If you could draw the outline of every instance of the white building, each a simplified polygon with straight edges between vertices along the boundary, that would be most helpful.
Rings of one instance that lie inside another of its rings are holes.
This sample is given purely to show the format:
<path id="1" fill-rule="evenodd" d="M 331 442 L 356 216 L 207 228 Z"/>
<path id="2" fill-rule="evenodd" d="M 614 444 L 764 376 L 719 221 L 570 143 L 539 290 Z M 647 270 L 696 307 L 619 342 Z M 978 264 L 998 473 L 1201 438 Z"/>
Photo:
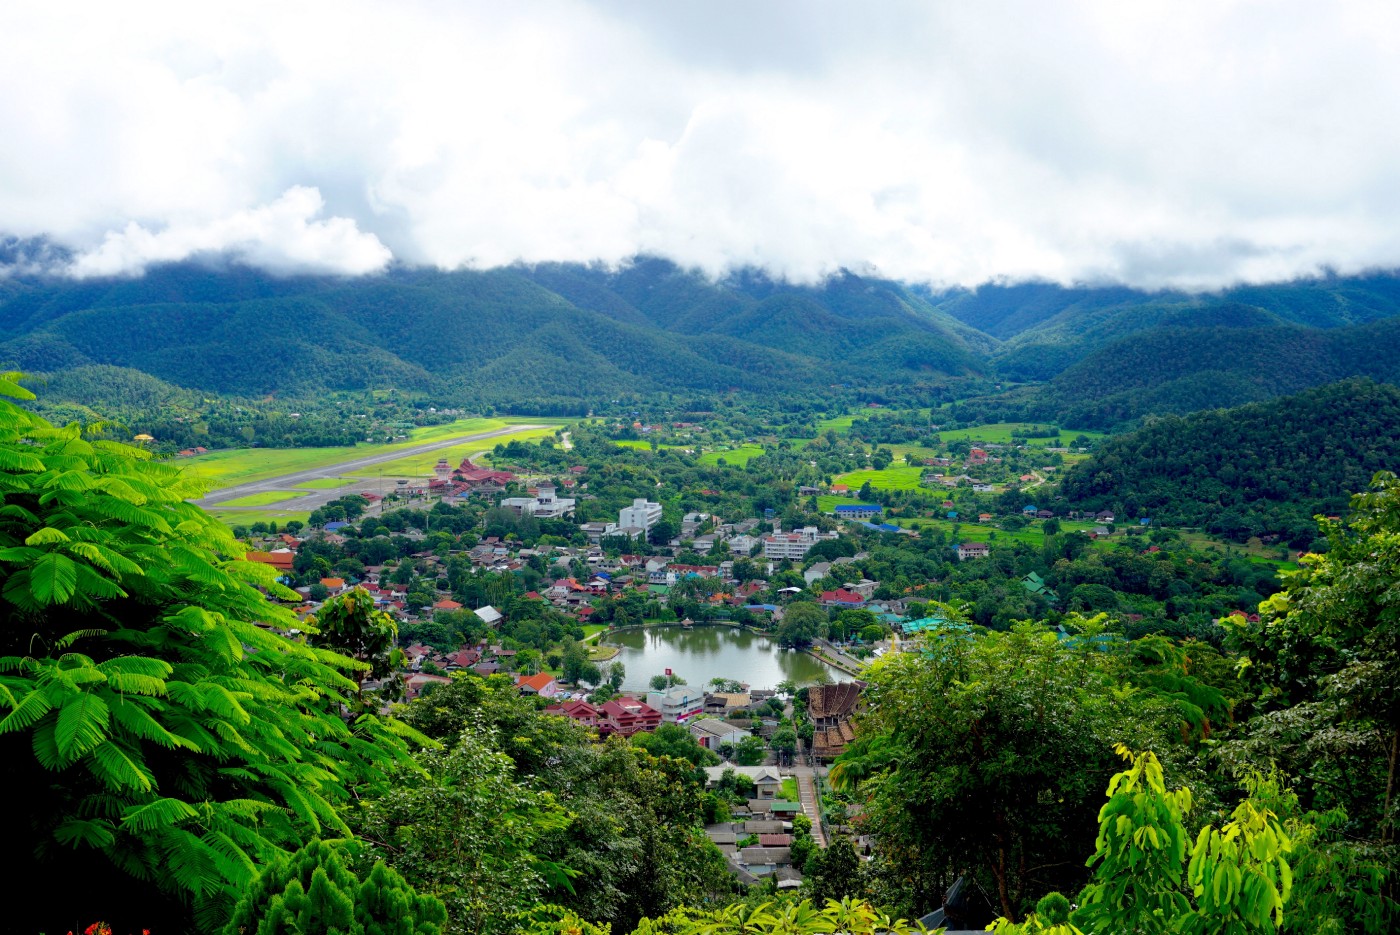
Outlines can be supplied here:
<path id="1" fill-rule="evenodd" d="M 518 515 L 530 515 L 540 519 L 555 519 L 564 518 L 573 514 L 576 501 L 571 498 L 560 498 L 556 496 L 556 488 L 552 486 L 540 486 L 535 497 L 516 497 L 503 499 L 499 506 L 510 509 Z"/>
<path id="2" fill-rule="evenodd" d="M 650 691 L 647 696 L 647 704 L 654 709 L 661 712 L 663 721 L 673 723 L 682 723 L 702 713 L 704 702 L 704 691 L 700 688 L 681 685 L 672 687 L 664 691 Z"/>
<path id="3" fill-rule="evenodd" d="M 644 498 L 636 498 L 630 507 L 625 507 L 619 511 L 618 527 L 625 529 L 629 527 L 636 527 L 642 529 L 644 533 L 649 531 L 662 517 L 662 506 L 658 503 L 648 501 Z"/>
<path id="4" fill-rule="evenodd" d="M 745 534 L 740 534 L 727 540 L 727 545 L 731 553 L 737 555 L 746 556 L 750 554 L 755 544 L 758 544 L 759 540 Z"/>
<path id="5" fill-rule="evenodd" d="M 808 526 L 788 533 L 776 532 L 763 538 L 763 553 L 765 558 L 776 560 L 799 560 L 805 557 L 808 552 L 817 542 L 839 538 L 836 532 L 821 532 L 816 527 Z"/>

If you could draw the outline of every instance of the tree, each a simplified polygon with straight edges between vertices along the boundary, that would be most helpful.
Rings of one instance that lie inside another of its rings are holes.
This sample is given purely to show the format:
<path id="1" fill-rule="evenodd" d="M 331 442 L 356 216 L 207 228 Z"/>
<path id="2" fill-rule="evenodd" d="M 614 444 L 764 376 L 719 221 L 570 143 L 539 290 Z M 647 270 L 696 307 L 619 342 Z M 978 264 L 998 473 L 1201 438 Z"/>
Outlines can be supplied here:
<path id="1" fill-rule="evenodd" d="M 859 858 L 849 838 L 843 835 L 836 838 L 824 849 L 819 851 L 809 859 L 807 872 L 813 900 L 818 902 L 837 901 L 858 895 L 861 889 L 858 872 L 860 865 Z"/>
<path id="2" fill-rule="evenodd" d="M 609 664 L 605 670 L 605 677 L 608 684 L 615 692 L 620 691 L 622 683 L 624 682 L 626 675 L 625 666 L 620 661 L 616 661 Z"/>
<path id="3" fill-rule="evenodd" d="M 637 734 L 632 737 L 632 744 L 657 757 L 665 756 L 687 761 L 697 766 L 715 765 L 720 761 L 718 756 L 700 745 L 685 727 L 672 723 L 663 723 L 654 732 Z"/>
<path id="4" fill-rule="evenodd" d="M 419 891 L 441 896 L 457 931 L 492 931 L 492 922 L 537 903 L 551 885 L 564 882 L 564 869 L 537 852 L 546 836 L 566 829 L 571 819 L 551 794 L 535 791 L 515 779 L 516 764 L 497 748 L 492 731 L 463 733 L 450 749 L 421 754 L 423 773 L 413 780 L 399 783 L 363 803 L 356 816 L 356 832 L 367 842 L 366 859 L 384 860 Z"/>
<path id="5" fill-rule="evenodd" d="M 769 742 L 772 749 L 782 757 L 789 758 L 796 752 L 797 735 L 794 729 L 788 725 L 780 728 L 774 732 Z"/>
<path id="6" fill-rule="evenodd" d="M 649 682 L 650 687 L 654 690 L 659 691 L 664 691 L 671 687 L 687 684 L 685 679 L 677 674 L 674 673 L 670 674 L 661 674 L 652 676 Z"/>
<path id="7" fill-rule="evenodd" d="M 1219 829 L 1206 825 L 1192 842 L 1183 820 L 1193 801 L 1189 789 L 1167 790 L 1160 761 L 1151 753 L 1133 755 L 1120 745 L 1117 749 L 1131 765 L 1110 780 L 1108 801 L 1101 811 L 1096 851 L 1088 863 L 1095 869 L 1093 881 L 1080 892 L 1078 908 L 1065 914 L 1067 899 L 1041 899 L 1037 912 L 1051 917 L 1043 920 L 1033 916 L 1020 926 L 1003 917 L 992 928 L 999 935 L 1022 935 L 1052 931 L 1044 922 L 1063 927 L 1067 922 L 1087 933 L 1145 932 L 1273 934 L 1281 927 L 1294 880 L 1287 860 L 1294 846 L 1275 814 L 1253 795 L 1235 808 L 1230 821 Z"/>
<path id="8" fill-rule="evenodd" d="M 314 628 L 308 634 L 311 645 L 334 650 L 366 664 L 367 668 L 357 672 L 357 694 L 363 699 L 363 682 L 365 678 L 383 679 L 405 665 L 404 653 L 397 647 L 397 626 L 392 616 L 376 608 L 372 596 L 358 586 L 326 601 L 311 621 Z"/>
<path id="9" fill-rule="evenodd" d="M 1011 919 L 1048 879 L 1065 888 L 1079 885 L 1080 856 L 1091 842 L 1097 798 L 1114 765 L 1109 750 L 1111 740 L 1129 736 L 1158 741 L 1159 705 L 1149 694 L 1123 696 L 1116 688 L 1114 655 L 1107 652 L 1074 652 L 1043 627 L 1021 624 L 1009 633 L 939 640 L 928 654 L 900 654 L 870 672 L 866 711 L 855 743 L 837 760 L 830 777 L 834 789 L 860 789 L 867 794 L 865 821 L 878 840 L 877 870 L 896 861 L 900 877 L 911 881 L 886 895 L 893 905 L 934 905 L 960 870 L 969 869 Z"/>
<path id="10" fill-rule="evenodd" d="M 224 935 L 242 935 L 256 931 L 260 935 L 301 935 L 312 932 L 342 932 L 353 935 L 440 935 L 448 919 L 441 900 L 419 894 L 381 861 L 376 862 L 364 882 L 347 870 L 335 846 L 316 839 L 289 857 L 280 858 L 264 870 L 256 882 L 240 900 L 223 931 Z"/>
<path id="11" fill-rule="evenodd" d="M 1298 571 L 1282 573 L 1285 590 L 1260 604 L 1260 622 L 1237 616 L 1226 618 L 1233 645 L 1249 655 L 1259 714 L 1239 752 L 1251 762 L 1275 758 L 1306 779 L 1298 788 L 1311 808 L 1344 807 L 1352 820 L 1378 828 L 1380 842 L 1394 842 L 1400 773 L 1400 616 L 1395 613 L 1394 595 L 1400 583 L 1400 480 L 1384 471 L 1376 475 L 1368 492 L 1353 497 L 1351 522 L 1322 521 L 1328 552 L 1303 556 Z"/>
<path id="12" fill-rule="evenodd" d="M 323 831 L 349 833 L 336 806 L 349 798 L 349 785 L 383 781 L 385 766 L 409 763 L 407 745 L 373 716 L 347 724 L 339 715 L 357 687 L 347 675 L 368 665 L 283 637 L 301 624 L 287 608 L 268 601 L 262 592 L 294 600 L 269 566 L 243 560 L 245 547 L 207 513 L 187 503 L 200 489 L 175 466 L 151 461 L 149 452 L 106 441 L 88 441 L 76 424 L 60 429 L 0 399 L 0 555 L 5 583 L 0 602 L 0 783 L 25 806 L 8 829 L 15 860 L 6 884 L 24 892 L 41 892 L 56 879 L 83 879 L 62 908 L 62 916 L 111 917 L 112 906 L 141 906 L 132 928 L 159 923 L 170 930 L 215 928 L 270 857 Z M 61 922 L 42 899 L 11 907 L 10 926 L 26 930 L 57 929 Z M 9 378 L 0 378 L 0 395 L 33 398 Z"/>
<path id="13" fill-rule="evenodd" d="M 792 647 L 807 645 L 824 633 L 827 626 L 827 615 L 825 610 L 815 603 L 803 601 L 787 605 L 777 631 L 777 639 L 781 645 Z"/>
<path id="14" fill-rule="evenodd" d="M 753 736 L 748 736 L 741 739 L 735 747 L 735 762 L 743 766 L 751 766 L 760 765 L 766 757 L 767 745 L 761 737 Z"/>

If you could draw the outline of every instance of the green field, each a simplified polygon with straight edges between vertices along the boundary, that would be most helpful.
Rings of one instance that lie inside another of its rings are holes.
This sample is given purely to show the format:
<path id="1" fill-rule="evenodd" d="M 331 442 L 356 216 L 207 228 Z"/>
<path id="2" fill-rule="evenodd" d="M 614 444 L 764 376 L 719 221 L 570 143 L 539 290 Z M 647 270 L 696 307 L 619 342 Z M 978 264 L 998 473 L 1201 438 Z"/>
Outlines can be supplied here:
<path id="1" fill-rule="evenodd" d="M 982 524 L 975 521 L 965 521 L 958 523 L 947 519 L 917 518 L 895 520 L 895 524 L 906 528 L 923 529 L 936 529 L 951 537 L 955 525 L 959 526 L 958 535 L 961 541 L 979 542 L 1016 541 L 1039 547 L 1044 542 L 1043 521 L 1034 521 L 1025 527 L 1015 531 L 1000 530 L 995 523 Z M 1074 531 L 1087 532 L 1097 524 L 1060 520 L 1061 533 Z M 1127 541 L 1125 536 L 1119 536 L 1111 539 L 1097 540 L 1094 545 L 1102 547 Z"/>
<path id="2" fill-rule="evenodd" d="M 943 442 L 958 440 L 999 444 L 1012 444 L 1012 431 L 1027 430 L 1037 427 L 1037 423 L 997 423 L 977 427 L 939 432 L 938 435 Z M 1065 445 L 1076 437 L 1082 434 L 1094 442 L 1106 437 L 1105 433 L 1089 430 L 1060 428 L 1060 438 Z M 1045 446 L 1053 442 L 1053 439 L 1030 439 L 1023 443 L 1032 446 Z M 1047 427 L 1046 423 L 1040 423 L 1040 427 Z"/>
<path id="3" fill-rule="evenodd" d="M 294 486 L 298 489 L 311 490 L 336 489 L 355 482 L 353 478 L 336 478 L 320 478 L 300 483 Z"/>
<path id="4" fill-rule="evenodd" d="M 763 454 L 764 450 L 762 446 L 756 445 L 744 445 L 737 448 L 725 450 L 706 452 L 697 459 L 700 464 L 712 466 L 717 466 L 720 458 L 724 459 L 727 465 L 743 467 L 753 458 Z"/>
<path id="5" fill-rule="evenodd" d="M 854 414 L 847 414 L 841 416 L 820 420 L 817 424 L 818 433 L 821 434 L 829 430 L 833 430 L 839 433 L 847 431 L 858 416 Z"/>
<path id="6" fill-rule="evenodd" d="M 271 505 L 293 500 L 300 497 L 307 496 L 308 492 L 282 491 L 268 491 L 224 501 L 219 505 L 223 507 L 250 507 Z"/>
<path id="7" fill-rule="evenodd" d="M 833 479 L 838 483 L 845 483 L 853 490 L 858 489 L 868 481 L 873 489 L 911 490 L 919 488 L 925 469 L 921 467 L 892 466 L 883 470 L 860 470 L 841 475 Z"/>
<path id="8" fill-rule="evenodd" d="M 229 449 L 177 460 L 173 462 L 195 477 L 208 482 L 212 490 L 274 477 L 293 472 L 331 466 L 355 458 L 385 453 L 456 436 L 496 430 L 519 424 L 539 424 L 562 425 L 570 421 L 556 418 L 533 419 L 524 417 L 511 417 L 503 419 L 462 419 L 447 424 L 416 429 L 410 439 L 387 445 L 363 445 L 348 447 L 273 449 L 267 448 Z M 428 464 L 429 470 L 438 457 L 450 450 L 434 453 Z M 476 450 L 488 442 L 475 442 Z M 492 439 L 488 443 L 493 446 L 498 440 Z"/>

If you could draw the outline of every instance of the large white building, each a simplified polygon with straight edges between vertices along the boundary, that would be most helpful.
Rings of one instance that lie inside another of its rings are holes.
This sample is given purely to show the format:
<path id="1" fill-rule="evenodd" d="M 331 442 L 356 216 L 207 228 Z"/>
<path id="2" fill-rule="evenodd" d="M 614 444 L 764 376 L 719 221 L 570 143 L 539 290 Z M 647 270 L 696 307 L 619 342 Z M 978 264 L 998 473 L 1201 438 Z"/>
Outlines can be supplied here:
<path id="1" fill-rule="evenodd" d="M 821 532 L 816 527 L 808 526 L 788 533 L 779 532 L 763 537 L 764 557 L 773 560 L 799 560 L 805 557 L 808 552 L 817 542 L 839 538 L 836 532 Z"/>
<path id="2" fill-rule="evenodd" d="M 639 528 L 648 533 L 662 517 L 662 504 L 648 501 L 644 498 L 635 498 L 631 506 L 620 509 L 617 526 L 622 529 L 630 527 Z"/>
<path id="3" fill-rule="evenodd" d="M 556 488 L 552 486 L 540 486 L 535 497 L 516 497 L 503 499 L 499 505 L 512 510 L 518 515 L 531 515 L 540 519 L 553 519 L 564 518 L 573 514 L 576 501 L 571 498 L 560 498 L 556 496 Z"/>

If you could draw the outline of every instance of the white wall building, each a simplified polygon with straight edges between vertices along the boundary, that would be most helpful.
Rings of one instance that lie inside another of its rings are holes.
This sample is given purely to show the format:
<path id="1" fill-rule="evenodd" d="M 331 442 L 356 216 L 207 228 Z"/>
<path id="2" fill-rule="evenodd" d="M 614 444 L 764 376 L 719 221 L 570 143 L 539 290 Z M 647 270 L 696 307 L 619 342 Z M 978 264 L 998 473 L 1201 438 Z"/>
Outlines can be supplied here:
<path id="1" fill-rule="evenodd" d="M 654 709 L 661 712 L 663 721 L 673 723 L 682 723 L 702 713 L 704 702 L 704 692 L 702 688 L 687 686 L 674 686 L 663 692 L 649 691 L 647 697 L 647 704 Z"/>
<path id="2" fill-rule="evenodd" d="M 817 542 L 839 538 L 837 532 L 821 532 L 816 527 L 808 526 L 788 533 L 776 532 L 763 538 L 763 553 L 765 558 L 776 560 L 799 560 L 805 557 L 808 552 Z"/>
<path id="3" fill-rule="evenodd" d="M 535 497 L 516 497 L 503 499 L 499 505 L 512 510 L 518 515 L 530 515 L 540 519 L 555 519 L 569 517 L 574 511 L 576 501 L 571 498 L 560 498 L 556 496 L 556 488 L 552 486 L 540 486 Z"/>
<path id="4" fill-rule="evenodd" d="M 624 528 L 631 527 L 636 527 L 648 532 L 662 517 L 662 504 L 648 501 L 644 498 L 636 498 L 630 507 L 625 507 L 619 511 L 618 527 Z"/>

